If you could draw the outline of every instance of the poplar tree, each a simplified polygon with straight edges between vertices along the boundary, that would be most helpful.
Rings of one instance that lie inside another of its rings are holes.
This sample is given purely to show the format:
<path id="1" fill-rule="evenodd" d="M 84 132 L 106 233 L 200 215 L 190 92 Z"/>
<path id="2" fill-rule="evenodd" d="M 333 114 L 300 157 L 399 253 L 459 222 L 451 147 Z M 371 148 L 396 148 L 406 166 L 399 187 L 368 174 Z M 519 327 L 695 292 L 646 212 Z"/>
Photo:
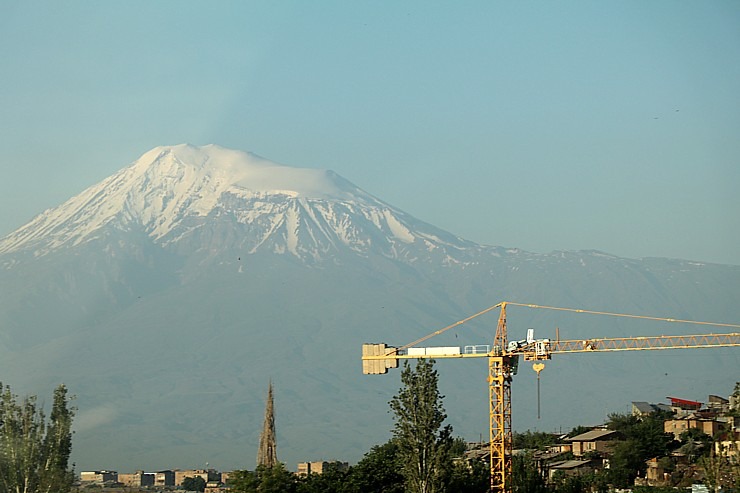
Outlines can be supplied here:
<path id="1" fill-rule="evenodd" d="M 389 404 L 394 414 L 395 424 L 393 432 L 398 448 L 398 452 L 407 491 L 415 493 L 433 493 L 444 491 L 445 480 L 450 470 L 451 461 L 450 452 L 453 441 L 451 437 L 452 429 L 450 425 L 442 426 L 447 417 L 442 403 L 443 397 L 438 390 L 438 375 L 433 366 L 434 360 L 419 359 L 414 369 L 406 361 L 401 376 L 402 386 Z"/>
<path id="2" fill-rule="evenodd" d="M 67 395 L 67 389 L 63 384 L 55 389 L 51 415 L 48 423 L 42 407 L 38 405 L 36 396 L 25 397 L 19 404 L 17 395 L 12 394 L 11 389 L 0 384 L 0 493 L 65 493 L 71 490 L 74 478 L 73 472 L 69 467 L 69 458 L 71 451 L 71 425 L 75 410 L 69 406 L 70 399 Z"/>

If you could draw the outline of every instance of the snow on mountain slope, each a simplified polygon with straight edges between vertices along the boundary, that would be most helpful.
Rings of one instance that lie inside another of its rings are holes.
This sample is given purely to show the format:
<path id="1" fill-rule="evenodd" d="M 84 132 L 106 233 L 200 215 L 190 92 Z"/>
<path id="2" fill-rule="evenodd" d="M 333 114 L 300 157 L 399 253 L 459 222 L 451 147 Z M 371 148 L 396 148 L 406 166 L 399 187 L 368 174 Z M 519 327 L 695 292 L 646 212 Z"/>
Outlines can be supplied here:
<path id="1" fill-rule="evenodd" d="M 199 147 L 183 144 L 156 148 L 147 152 L 131 165 L 79 194 L 58 207 L 47 210 L 29 223 L 0 241 L 0 253 L 32 250 L 37 257 L 61 247 L 78 245 L 97 237 L 104 228 L 111 227 L 124 231 L 138 228 L 160 245 L 170 245 L 183 239 L 197 236 L 198 230 L 209 227 L 210 219 L 227 217 L 249 227 L 241 241 L 251 254 L 267 247 L 274 253 L 289 253 L 299 257 L 315 259 L 323 253 L 343 245 L 356 252 L 364 252 L 374 243 L 381 243 L 384 254 L 395 257 L 403 246 L 419 242 L 419 246 L 428 251 L 440 247 L 464 248 L 466 242 L 412 218 L 372 196 L 331 171 L 283 166 L 249 153 L 227 149 L 214 145 Z"/>

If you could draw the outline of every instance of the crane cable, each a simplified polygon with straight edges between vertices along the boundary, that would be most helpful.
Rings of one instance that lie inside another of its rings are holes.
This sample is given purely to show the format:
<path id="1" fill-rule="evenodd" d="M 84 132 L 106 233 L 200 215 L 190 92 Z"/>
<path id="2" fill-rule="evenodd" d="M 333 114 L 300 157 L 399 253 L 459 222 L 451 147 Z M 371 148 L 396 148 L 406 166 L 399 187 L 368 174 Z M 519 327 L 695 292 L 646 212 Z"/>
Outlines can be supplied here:
<path id="1" fill-rule="evenodd" d="M 501 302 L 485 309 L 475 314 L 465 318 L 452 324 L 445 327 L 425 336 L 417 340 L 407 344 L 397 349 L 400 350 L 405 350 L 416 345 L 426 340 L 442 333 L 452 328 L 456 327 L 465 323 L 475 318 L 491 311 L 498 307 L 502 306 L 506 302 Z"/>
<path id="2" fill-rule="evenodd" d="M 740 324 L 735 324 L 721 323 L 698 321 L 669 318 L 665 318 L 627 314 L 607 312 L 568 308 L 556 307 L 531 304 L 525 304 L 513 302 L 507 302 L 508 305 L 520 306 L 523 307 L 554 310 L 561 311 L 566 311 L 578 313 L 584 313 L 598 315 L 602 315 L 618 317 L 650 320 L 667 322 L 684 323 L 722 327 L 736 328 L 740 328 Z"/>
<path id="3" fill-rule="evenodd" d="M 733 324 L 686 320 L 671 318 L 665 318 L 627 314 L 579 309 L 556 307 L 543 305 L 516 303 L 518 302 L 500 302 L 485 309 L 475 314 L 447 326 L 401 347 L 396 350 L 405 350 L 460 325 L 489 312 L 503 305 L 510 305 L 530 308 L 572 312 L 628 318 L 680 323 L 688 323 L 692 324 L 734 328 L 740 328 L 740 324 Z"/>

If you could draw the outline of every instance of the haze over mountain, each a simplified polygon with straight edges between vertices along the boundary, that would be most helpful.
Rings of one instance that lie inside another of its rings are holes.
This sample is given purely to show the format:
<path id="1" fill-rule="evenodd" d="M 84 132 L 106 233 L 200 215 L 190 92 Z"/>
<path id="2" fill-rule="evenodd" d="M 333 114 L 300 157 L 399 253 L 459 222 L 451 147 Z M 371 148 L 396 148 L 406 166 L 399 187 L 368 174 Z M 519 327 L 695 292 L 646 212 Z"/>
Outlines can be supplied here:
<path id="1" fill-rule="evenodd" d="M 249 153 L 209 146 L 178 145 L 154 148 L 126 168 L 40 216 L 0 241 L 0 367 L 4 381 L 19 393 L 45 394 L 62 381 L 79 397 L 73 457 L 79 469 L 152 470 L 173 467 L 253 468 L 268 379 L 274 380 L 279 456 L 292 469 L 299 460 L 339 459 L 355 461 L 374 444 L 387 441 L 392 423 L 386 404 L 400 384 L 397 372 L 380 378 L 360 375 L 360 345 L 364 342 L 403 344 L 503 300 L 729 323 L 740 322 L 740 267 L 667 259 L 625 259 L 595 251 L 536 253 L 469 242 L 404 213 L 330 171 L 283 166 Z M 627 411 L 630 400 L 660 400 L 674 394 L 702 401 L 708 393 L 727 395 L 740 376 L 738 350 L 722 349 L 618 355 L 565 356 L 552 361 L 543 374 L 543 419 L 537 422 L 533 375 L 524 364 L 514 386 L 514 428 L 550 429 L 599 422 L 606 412 Z M 557 326 L 563 338 L 706 332 L 694 326 L 621 320 L 512 308 L 508 318 L 512 338 L 534 326 L 540 335 L 553 337 Z M 456 433 L 472 440 L 487 435 L 486 369 L 483 361 L 441 361 L 439 366 L 449 419 Z M 431 341 L 430 345 L 486 344 L 492 339 L 496 315 L 473 322 Z"/>

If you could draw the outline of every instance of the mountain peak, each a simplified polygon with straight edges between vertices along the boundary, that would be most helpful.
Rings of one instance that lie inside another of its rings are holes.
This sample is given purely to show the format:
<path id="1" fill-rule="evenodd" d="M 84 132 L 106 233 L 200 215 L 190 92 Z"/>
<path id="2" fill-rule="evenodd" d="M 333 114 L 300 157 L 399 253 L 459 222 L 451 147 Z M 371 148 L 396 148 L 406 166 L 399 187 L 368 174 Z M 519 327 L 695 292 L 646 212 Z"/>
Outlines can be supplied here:
<path id="1" fill-rule="evenodd" d="M 219 194 L 231 187 L 258 193 L 281 194 L 296 197 L 328 199 L 356 199 L 358 195 L 365 195 L 356 187 L 332 172 L 327 170 L 292 167 L 279 164 L 252 153 L 229 149 L 216 145 L 195 146 L 190 144 L 157 147 L 142 155 L 130 168 L 136 172 L 167 180 L 180 177 L 183 185 L 190 187 L 201 181 L 214 194 Z"/>
<path id="2" fill-rule="evenodd" d="M 376 198 L 329 170 L 285 166 L 248 152 L 233 150 L 214 145 L 199 146 L 182 144 L 152 148 L 130 165 L 57 207 L 46 211 L 18 230 L 0 241 L 0 253 L 31 249 L 38 256 L 63 246 L 74 246 L 101 236 L 101 231 L 140 231 L 157 243 L 164 245 L 185 240 L 196 241 L 195 251 L 215 251 L 236 246 L 248 252 L 267 251 L 292 254 L 303 259 L 319 260 L 328 252 L 343 248 L 365 255 L 371 248 L 393 258 L 410 254 L 407 246 L 419 241 L 422 257 L 435 249 L 441 256 L 448 246 L 459 250 L 464 242 L 450 234 L 415 219 Z M 231 239 L 232 244 L 211 244 L 213 236 Z"/>

